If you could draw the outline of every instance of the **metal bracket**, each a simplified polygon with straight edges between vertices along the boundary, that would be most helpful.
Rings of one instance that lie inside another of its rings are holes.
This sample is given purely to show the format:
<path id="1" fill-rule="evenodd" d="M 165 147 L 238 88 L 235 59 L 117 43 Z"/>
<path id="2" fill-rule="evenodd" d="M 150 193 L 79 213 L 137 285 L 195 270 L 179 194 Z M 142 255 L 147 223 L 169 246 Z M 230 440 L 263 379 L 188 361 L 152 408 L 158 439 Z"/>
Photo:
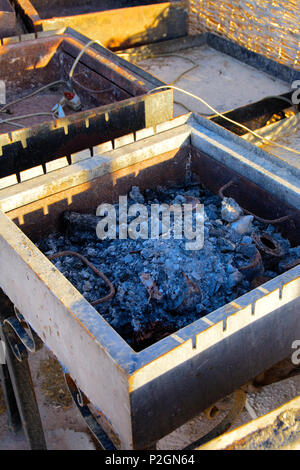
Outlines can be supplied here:
<path id="1" fill-rule="evenodd" d="M 91 431 L 97 440 L 99 444 L 103 450 L 108 450 L 113 451 L 117 450 L 116 448 L 106 433 L 92 414 L 88 406 L 90 402 L 80 389 L 77 386 L 70 376 L 69 374 L 65 374 L 66 383 L 74 401 L 74 402 L 86 423 L 88 427 Z"/>
<path id="2" fill-rule="evenodd" d="M 14 392 L 12 383 L 10 377 L 8 368 L 6 364 L 0 364 L 0 380 L 2 385 L 2 389 L 4 397 L 4 401 L 6 406 L 6 411 L 8 415 L 8 424 L 11 431 L 15 434 L 20 430 L 22 426 L 19 412 Z"/>
<path id="3" fill-rule="evenodd" d="M 28 358 L 28 353 L 35 353 L 43 347 L 43 344 L 39 337 L 36 335 L 17 308 L 14 305 L 15 316 L 13 316 L 6 318 L 3 323 L 3 327 L 7 333 L 7 339 L 12 351 L 19 362 L 23 360 Z M 14 334 L 12 335 L 8 334 L 9 330 Z"/>

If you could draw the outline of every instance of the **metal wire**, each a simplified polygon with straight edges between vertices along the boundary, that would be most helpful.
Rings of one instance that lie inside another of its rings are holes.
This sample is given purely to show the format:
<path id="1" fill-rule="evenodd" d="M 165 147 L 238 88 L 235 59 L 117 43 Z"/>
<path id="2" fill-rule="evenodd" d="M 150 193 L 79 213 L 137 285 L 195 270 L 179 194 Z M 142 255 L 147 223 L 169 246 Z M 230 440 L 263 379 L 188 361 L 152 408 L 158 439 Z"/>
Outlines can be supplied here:
<path id="1" fill-rule="evenodd" d="M 17 116 L 3 120 L 0 120 L 0 125 L 6 123 L 10 124 L 11 123 L 18 126 L 19 127 L 19 125 L 17 124 L 12 121 L 25 119 L 37 116 L 43 116 L 45 115 L 53 117 L 55 120 L 55 117 L 53 113 L 43 112 L 39 112 L 41 113 L 33 113 L 25 115 Z M 20 127 L 24 127 L 22 126 L 20 126 Z"/>
<path id="2" fill-rule="evenodd" d="M 45 90 L 53 86 L 57 85 L 62 84 L 66 85 L 66 82 L 61 80 L 59 80 L 46 85 L 31 93 L 14 101 L 7 104 L 0 108 L 0 113 L 3 113 L 7 108 L 36 95 Z"/>
<path id="3" fill-rule="evenodd" d="M 262 218 L 251 212 L 241 207 L 242 210 L 248 215 L 250 215 L 260 222 L 266 224 L 276 224 L 284 222 L 288 220 L 292 217 L 291 215 L 287 215 L 280 218 L 274 219 L 266 219 Z M 231 180 L 219 189 L 218 194 L 221 199 L 224 199 L 224 191 L 236 183 L 232 180 Z"/>
<path id="4" fill-rule="evenodd" d="M 100 41 L 96 40 L 92 40 L 88 42 L 80 52 L 76 58 L 69 73 L 69 79 L 72 80 L 73 78 L 74 72 L 81 58 L 86 51 L 91 45 L 96 44 L 100 45 L 100 46 L 104 47 L 102 43 Z"/>
<path id="5" fill-rule="evenodd" d="M 72 79 L 74 84 L 78 86 L 87 92 L 95 94 L 103 94 L 107 92 L 110 92 L 114 90 L 113 87 L 107 88 L 108 89 L 98 90 L 94 90 L 86 87 L 75 79 L 73 77 Z"/>
<path id="6" fill-rule="evenodd" d="M 300 155 L 300 151 L 291 148 L 280 144 L 272 140 L 266 138 L 258 134 L 242 124 L 229 118 L 223 114 L 219 112 L 209 104 L 203 99 L 196 95 L 180 88 L 172 85 L 163 85 L 152 90 L 148 93 L 151 93 L 160 89 L 170 88 L 183 93 L 199 101 L 213 111 L 217 115 L 223 119 L 237 126 L 250 133 L 260 140 L 264 142 L 284 149 L 295 154 Z"/>
<path id="7" fill-rule="evenodd" d="M 110 300 L 114 297 L 116 292 L 115 288 L 108 278 L 91 263 L 87 258 L 80 254 L 76 252 L 70 251 L 63 251 L 55 254 L 51 256 L 49 256 L 49 260 L 53 260 L 62 257 L 69 256 L 73 256 L 78 258 L 86 265 L 107 284 L 110 290 L 110 293 L 104 297 L 95 301 L 91 302 L 91 306 L 96 306 Z"/>

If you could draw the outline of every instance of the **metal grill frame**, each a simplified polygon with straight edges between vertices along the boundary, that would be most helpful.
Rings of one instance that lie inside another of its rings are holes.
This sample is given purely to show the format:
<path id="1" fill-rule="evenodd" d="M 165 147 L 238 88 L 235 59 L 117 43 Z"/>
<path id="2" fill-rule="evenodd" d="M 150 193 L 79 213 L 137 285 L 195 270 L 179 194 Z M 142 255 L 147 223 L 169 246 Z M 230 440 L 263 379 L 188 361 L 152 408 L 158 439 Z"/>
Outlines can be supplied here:
<path id="1" fill-rule="evenodd" d="M 173 90 L 162 90 L 149 94 L 149 92 L 164 83 L 139 68 L 117 56 L 113 52 L 95 43 L 85 53 L 80 62 L 93 69 L 121 90 L 125 91 L 129 98 L 106 105 L 75 113 L 69 116 L 54 121 L 50 118 L 44 123 L 6 133 L 0 134 L 0 178 L 8 177 L 17 173 L 18 181 L 21 180 L 19 173 L 38 165 L 44 165 L 48 162 L 63 157 L 67 157 L 72 153 L 85 149 L 87 144 L 78 144 L 78 137 L 82 136 L 86 141 L 90 141 L 92 146 L 137 130 L 157 124 L 173 117 Z M 2 53 L 0 61 L 4 67 L 4 54 L 19 54 L 25 55 L 33 50 L 38 54 L 39 47 L 48 47 L 47 44 L 57 40 L 69 55 L 76 56 L 89 40 L 72 29 L 68 28 L 56 32 L 52 31 L 2 39 Z"/>
<path id="2" fill-rule="evenodd" d="M 119 148 L 99 154 L 71 166 L 31 180 L 14 187 L 0 191 L 0 286 L 49 348 L 53 351 L 79 387 L 107 420 L 120 442 L 120 447 L 124 449 L 146 448 L 255 376 L 291 354 L 292 343 L 300 337 L 300 266 L 283 274 L 146 349 L 136 354 L 130 347 L 48 260 L 11 219 L 15 218 L 18 211 L 59 192 L 67 199 L 74 187 L 87 187 L 101 177 L 139 165 L 151 166 L 157 155 L 165 155 L 166 159 L 174 157 L 180 148 L 191 146 L 209 159 L 246 178 L 297 211 L 300 206 L 299 170 L 284 163 L 212 122 L 192 115 L 187 115 L 153 128 L 141 130 L 119 143 Z"/>
<path id="3" fill-rule="evenodd" d="M 113 50 L 118 50 L 135 45 L 150 43 L 163 40 L 187 35 L 188 19 L 188 0 L 182 0 L 162 1 L 162 2 L 139 6 L 107 10 L 70 16 L 41 19 L 38 12 L 38 6 L 36 9 L 30 0 L 13 0 L 18 10 L 31 31 L 37 32 L 53 30 L 65 27 L 70 27 L 87 36 L 92 39 L 100 40 L 103 45 Z M 53 12 L 55 15 L 55 7 L 51 1 Z"/>

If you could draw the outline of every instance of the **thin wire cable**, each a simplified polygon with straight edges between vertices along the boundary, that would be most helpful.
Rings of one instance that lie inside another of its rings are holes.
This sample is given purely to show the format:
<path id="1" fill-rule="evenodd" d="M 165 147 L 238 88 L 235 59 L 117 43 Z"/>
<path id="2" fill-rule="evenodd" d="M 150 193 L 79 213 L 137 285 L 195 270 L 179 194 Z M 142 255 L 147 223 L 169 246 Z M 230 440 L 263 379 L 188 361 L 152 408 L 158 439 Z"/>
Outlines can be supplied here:
<path id="1" fill-rule="evenodd" d="M 95 90 L 88 88 L 79 82 L 73 77 L 72 80 L 74 83 L 76 85 L 84 90 L 84 91 L 95 94 L 103 94 L 107 92 L 111 92 L 113 91 L 113 87 L 108 88 L 101 90 Z"/>
<path id="2" fill-rule="evenodd" d="M 170 83 L 170 85 L 173 85 L 177 83 L 186 75 L 199 67 L 199 64 L 197 64 L 191 60 L 191 59 L 176 55 L 169 55 L 169 54 L 166 56 L 172 56 L 177 57 L 188 60 L 192 63 L 196 64 L 194 65 L 180 74 L 177 78 Z M 188 112 L 193 112 L 193 110 L 189 109 L 187 106 L 180 102 L 175 102 L 174 100 L 174 104 L 176 104 L 180 105 L 185 108 Z M 198 112 L 199 115 L 206 117 L 211 116 L 211 114 L 210 113 Z"/>
<path id="3" fill-rule="evenodd" d="M 27 95 L 7 104 L 0 108 L 0 113 L 4 113 L 5 110 L 10 107 L 38 94 L 47 89 L 53 86 L 62 84 L 66 86 L 66 82 L 62 80 L 58 80 L 50 83 Z M 90 45 L 96 43 L 102 46 L 101 42 L 96 40 L 90 40 L 85 46 L 78 55 L 74 62 L 68 77 L 72 80 L 73 75 L 76 67 L 80 59 Z M 0 124 L 6 123 L 10 123 L 19 127 L 18 123 L 13 123 L 13 121 L 30 117 L 41 115 L 50 115 L 53 117 L 55 117 L 53 113 L 37 113 L 28 115 L 21 116 L 17 116 L 12 119 L 8 119 L 0 121 Z M 103 93 L 108 90 L 102 90 L 101 92 L 95 91 L 90 90 L 86 88 L 90 92 L 97 93 Z M 78 82 L 74 80 L 75 83 L 83 88 L 85 87 Z"/>
<path id="4" fill-rule="evenodd" d="M 55 120 L 55 117 L 53 113 L 41 112 L 39 113 L 34 113 L 21 116 L 16 116 L 12 118 L 9 118 L 4 120 L 0 120 L 0 124 L 9 123 L 10 123 L 16 120 L 26 119 L 31 117 L 40 116 L 45 116 L 43 115 L 52 116 Z"/>
<path id="5" fill-rule="evenodd" d="M 53 86 L 58 85 L 66 85 L 66 82 L 62 80 L 58 80 L 50 83 L 27 95 L 23 97 L 17 99 L 5 105 L 0 108 L 0 113 L 4 113 L 6 109 L 27 99 L 32 97 Z M 0 121 L 0 125 L 6 123 L 17 126 L 17 127 L 21 127 L 19 124 L 12 122 L 16 120 L 24 119 L 35 116 L 50 115 L 55 119 L 54 113 L 33 113 L 35 114 L 30 114 L 22 116 L 17 116 L 11 119 L 10 118 Z M 72 80 L 73 75 L 76 67 L 80 59 L 90 45 L 96 43 L 102 46 L 101 42 L 96 40 L 90 40 L 85 46 L 78 55 L 74 62 L 68 77 Z M 90 90 L 82 85 L 78 82 L 74 80 L 77 85 L 90 92 L 97 93 L 103 93 L 109 90 L 96 91 Z"/>
<path id="6" fill-rule="evenodd" d="M 3 113 L 5 109 L 29 98 L 38 94 L 46 89 L 56 85 L 62 84 L 66 85 L 66 82 L 61 80 L 59 80 L 46 85 L 31 93 L 12 102 L 7 104 L 0 108 L 0 113 Z"/>
<path id="7" fill-rule="evenodd" d="M 24 126 L 18 123 L 16 123 L 12 121 L 6 123 L 12 126 L 15 126 L 19 128 L 23 128 Z"/>
<path id="8" fill-rule="evenodd" d="M 175 86 L 169 85 L 165 85 L 163 86 L 157 87 L 148 93 L 151 93 L 160 89 L 170 88 L 183 93 L 199 101 L 213 111 L 217 115 L 223 119 L 241 128 L 250 133 L 254 136 L 260 140 L 264 142 L 284 149 L 295 154 L 300 155 L 300 151 L 291 148 L 280 144 L 265 137 L 261 136 L 247 127 L 242 124 L 227 117 L 220 113 L 203 99 L 187 91 Z"/>
<path id="9" fill-rule="evenodd" d="M 190 72 L 198 68 L 200 65 L 195 62 L 194 60 L 189 57 L 185 57 L 178 54 L 162 53 L 158 56 L 154 56 L 154 58 L 167 57 L 173 57 L 180 58 L 180 59 L 188 61 L 194 65 L 190 68 L 180 74 L 176 79 L 172 81 L 169 85 L 174 85 L 181 79 Z M 294 106 L 294 105 L 290 99 L 282 96 L 271 95 L 263 98 L 263 100 L 272 99 L 278 99 L 287 102 L 290 106 Z M 190 109 L 187 106 L 180 102 L 176 102 L 174 101 L 175 104 L 178 104 L 184 107 L 187 111 L 192 112 L 194 111 Z M 208 113 L 202 113 L 198 112 L 199 115 L 212 117 L 214 116 Z M 150 57 L 146 57 L 144 59 L 146 60 Z M 140 59 L 143 60 L 143 58 Z"/>
<path id="10" fill-rule="evenodd" d="M 69 79 L 72 80 L 74 73 L 75 70 L 81 58 L 86 51 L 91 45 L 96 43 L 97 44 L 103 47 L 104 47 L 99 40 L 92 40 L 88 42 L 80 52 L 76 58 L 69 73 Z"/>
<path id="11" fill-rule="evenodd" d="M 97 275 L 106 283 L 110 290 L 109 294 L 102 298 L 92 302 L 91 303 L 92 306 L 97 306 L 103 303 L 112 299 L 116 295 L 116 290 L 114 286 L 104 273 L 100 271 L 85 257 L 79 253 L 72 251 L 63 251 L 50 256 L 49 255 L 49 260 L 53 260 L 57 259 L 61 257 L 71 256 L 76 257 L 82 261 L 82 263 L 86 265 Z"/>
<path id="12" fill-rule="evenodd" d="M 190 72 L 200 67 L 201 66 L 194 61 L 194 60 L 189 57 L 185 57 L 181 55 L 177 54 L 167 53 L 162 53 L 158 56 L 142 57 L 141 57 L 140 61 L 149 59 L 150 58 L 155 58 L 153 59 L 164 57 L 173 57 L 181 59 L 189 62 L 194 65 L 193 66 L 183 72 L 176 78 L 171 82 L 170 81 L 170 85 L 173 85 L 183 78 L 186 75 Z M 194 112 L 194 111 L 190 109 L 184 104 L 180 102 L 176 101 L 174 101 L 174 103 L 183 107 L 189 112 Z M 199 115 L 206 117 L 211 116 L 211 114 L 207 113 L 198 112 Z M 137 64 L 139 64 L 138 58 L 137 60 Z"/>

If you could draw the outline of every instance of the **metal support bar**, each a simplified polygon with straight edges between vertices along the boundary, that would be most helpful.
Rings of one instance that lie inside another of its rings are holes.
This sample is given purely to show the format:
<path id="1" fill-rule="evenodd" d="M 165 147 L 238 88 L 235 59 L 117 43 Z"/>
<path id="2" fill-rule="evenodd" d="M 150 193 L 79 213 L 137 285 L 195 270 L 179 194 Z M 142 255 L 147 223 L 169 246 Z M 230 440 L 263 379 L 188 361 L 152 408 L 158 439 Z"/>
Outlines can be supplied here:
<path id="1" fill-rule="evenodd" d="M 21 428 L 21 420 L 13 388 L 8 369 L 7 365 L 0 365 L 0 377 L 4 399 L 5 404 L 8 417 L 8 424 L 11 431 L 16 434 Z"/>
<path id="2" fill-rule="evenodd" d="M 113 443 L 106 433 L 92 414 L 88 406 L 89 401 L 77 386 L 70 376 L 69 374 L 65 374 L 66 383 L 71 394 L 74 402 L 86 423 L 88 427 L 98 442 L 100 446 L 103 450 L 111 450 L 109 451 L 117 450 Z"/>
<path id="3" fill-rule="evenodd" d="M 0 377 L 2 388 L 4 400 L 8 417 L 8 424 L 10 429 L 13 433 L 17 433 L 22 427 L 21 420 L 11 380 L 7 364 L 0 364 Z M 4 342 L 3 334 L 1 330 L 1 326 L 4 321 L 7 317 L 12 315 L 14 311 L 11 303 L 7 297 L 0 291 L 0 300 L 1 304 L 0 309 L 0 337 Z"/>
<path id="4" fill-rule="evenodd" d="M 46 443 L 43 430 L 35 393 L 28 362 L 28 356 L 27 351 L 22 343 L 18 343 L 15 335 L 9 324 L 5 324 L 5 320 L 11 315 L 11 309 L 12 305 L 6 297 L 2 304 L 0 315 L 0 335 L 6 346 L 6 365 L 1 367 L 1 379 L 4 391 L 4 396 L 9 416 L 9 422 L 12 429 L 16 430 L 21 422 L 26 439 L 31 450 L 46 450 Z M 15 354 L 15 350 L 19 351 L 20 355 Z M 2 302 L 4 296 L 0 296 Z"/>

